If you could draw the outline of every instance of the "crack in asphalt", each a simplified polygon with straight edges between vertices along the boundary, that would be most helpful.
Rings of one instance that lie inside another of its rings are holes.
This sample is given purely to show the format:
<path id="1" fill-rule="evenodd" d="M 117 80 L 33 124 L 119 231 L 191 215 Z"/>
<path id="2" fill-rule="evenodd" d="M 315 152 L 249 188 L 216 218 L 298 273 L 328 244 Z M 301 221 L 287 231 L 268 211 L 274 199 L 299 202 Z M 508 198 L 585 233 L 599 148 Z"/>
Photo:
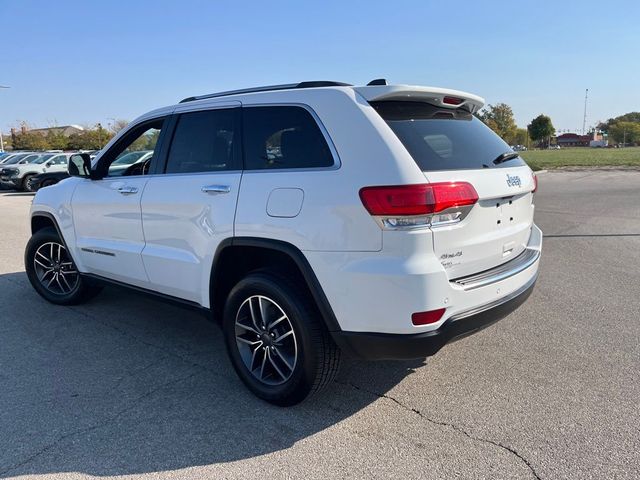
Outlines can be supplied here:
<path id="1" fill-rule="evenodd" d="M 123 381 L 128 378 L 132 377 L 157 365 L 158 365 L 168 358 L 169 358 L 169 355 L 165 355 L 156 359 L 144 366 L 127 372 L 119 378 L 116 381 L 113 387 L 112 386 L 113 390 L 118 390 Z"/>
<path id="2" fill-rule="evenodd" d="M 541 480 L 540 476 L 530 462 L 513 448 L 492 440 L 474 436 L 461 427 L 451 423 L 435 420 L 427 416 L 417 409 L 406 405 L 397 399 L 389 395 L 377 392 L 361 387 L 350 382 L 344 383 L 335 381 L 337 384 L 348 386 L 358 391 L 361 391 L 375 396 L 379 398 L 383 398 L 392 401 L 403 409 L 413 413 L 432 424 L 450 428 L 459 433 L 463 434 L 471 440 L 489 444 L 500 448 L 508 452 L 516 457 L 528 467 L 532 474 L 537 480 Z"/>
<path id="3" fill-rule="evenodd" d="M 197 375 L 200 372 L 193 372 L 187 375 L 162 384 L 150 390 L 139 396 L 128 405 L 117 412 L 113 415 L 99 422 L 84 428 L 72 431 L 62 435 L 52 442 L 46 445 L 23 460 L 0 471 L 0 476 L 3 476 L 12 471 L 21 468 L 54 448 L 66 440 L 72 437 L 88 433 L 107 426 L 112 423 L 120 417 L 134 408 L 143 401 L 155 393 L 165 388 L 189 379 Z"/>

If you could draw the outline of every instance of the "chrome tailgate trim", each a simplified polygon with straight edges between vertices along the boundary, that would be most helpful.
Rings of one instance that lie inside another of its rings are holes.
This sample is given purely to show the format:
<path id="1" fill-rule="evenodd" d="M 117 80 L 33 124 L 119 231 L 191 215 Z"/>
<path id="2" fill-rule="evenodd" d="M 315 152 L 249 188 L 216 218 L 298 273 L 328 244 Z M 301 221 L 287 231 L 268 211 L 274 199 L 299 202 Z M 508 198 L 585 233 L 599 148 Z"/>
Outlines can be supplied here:
<path id="1" fill-rule="evenodd" d="M 528 268 L 536 262 L 540 257 L 541 251 L 536 249 L 526 248 L 521 254 L 509 261 L 496 267 L 480 272 L 451 280 L 450 282 L 462 287 L 465 290 L 469 290 L 482 287 L 505 279 L 514 275 Z"/>

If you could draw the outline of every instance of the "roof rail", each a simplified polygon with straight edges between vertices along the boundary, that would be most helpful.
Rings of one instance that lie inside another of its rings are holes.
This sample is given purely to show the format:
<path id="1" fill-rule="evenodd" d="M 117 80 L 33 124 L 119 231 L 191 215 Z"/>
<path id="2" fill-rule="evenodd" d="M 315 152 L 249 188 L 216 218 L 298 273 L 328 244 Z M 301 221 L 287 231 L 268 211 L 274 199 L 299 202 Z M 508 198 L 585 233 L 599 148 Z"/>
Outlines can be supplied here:
<path id="1" fill-rule="evenodd" d="M 227 91 L 197 96 L 188 97 L 180 101 L 179 103 L 184 103 L 199 100 L 226 96 L 240 94 L 260 92 L 283 90 L 288 89 L 325 87 L 338 86 L 353 86 L 350 84 L 341 82 L 329 81 L 304 81 L 306 82 L 256 87 L 251 88 Z"/>

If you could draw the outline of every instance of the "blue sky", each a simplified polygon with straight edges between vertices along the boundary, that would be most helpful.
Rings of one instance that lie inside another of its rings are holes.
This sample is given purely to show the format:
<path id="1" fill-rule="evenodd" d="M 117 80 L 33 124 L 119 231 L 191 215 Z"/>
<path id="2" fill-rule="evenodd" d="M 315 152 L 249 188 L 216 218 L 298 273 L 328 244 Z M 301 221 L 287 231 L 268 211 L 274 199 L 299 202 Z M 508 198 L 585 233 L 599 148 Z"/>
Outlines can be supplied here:
<path id="1" fill-rule="evenodd" d="M 382 76 L 393 82 L 450 87 L 469 91 L 484 97 L 488 103 L 506 102 L 513 108 L 518 125 L 525 126 L 536 114 L 549 114 L 557 129 L 581 129 L 585 88 L 589 88 L 588 124 L 640 108 L 640 1 L 459 1 L 325 1 L 321 2 L 287 1 L 111 1 L 107 2 L 67 1 L 0 0 L 0 32 L 2 47 L 0 84 L 12 87 L 0 90 L 0 129 L 5 132 L 23 120 L 35 126 L 108 123 L 110 118 L 132 119 L 144 112 L 194 94 L 261 85 L 325 78 L 361 84 Z"/>

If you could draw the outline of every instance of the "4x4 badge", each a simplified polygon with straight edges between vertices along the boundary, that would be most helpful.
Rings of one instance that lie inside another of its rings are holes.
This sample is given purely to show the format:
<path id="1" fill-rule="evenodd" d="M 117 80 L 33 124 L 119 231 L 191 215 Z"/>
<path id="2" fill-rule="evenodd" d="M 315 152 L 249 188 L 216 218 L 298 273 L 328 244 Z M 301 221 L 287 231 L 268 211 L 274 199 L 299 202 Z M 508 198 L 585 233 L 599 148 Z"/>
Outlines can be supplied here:
<path id="1" fill-rule="evenodd" d="M 516 175 L 512 176 L 511 177 L 508 173 L 507 176 L 507 185 L 511 187 L 516 186 L 520 187 L 522 185 L 520 177 Z"/>

